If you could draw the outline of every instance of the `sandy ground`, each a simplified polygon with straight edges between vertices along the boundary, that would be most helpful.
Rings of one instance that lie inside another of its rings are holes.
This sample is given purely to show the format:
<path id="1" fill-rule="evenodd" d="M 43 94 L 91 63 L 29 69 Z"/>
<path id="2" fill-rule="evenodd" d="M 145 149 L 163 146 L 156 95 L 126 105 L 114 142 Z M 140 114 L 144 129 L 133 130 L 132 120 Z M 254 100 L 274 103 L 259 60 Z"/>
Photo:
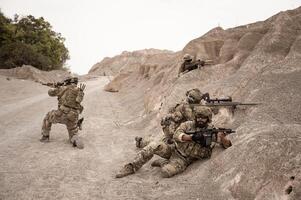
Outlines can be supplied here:
<path id="1" fill-rule="evenodd" d="M 109 80 L 104 77 L 87 82 L 87 90 L 85 94 L 84 104 L 85 108 L 84 112 L 85 120 L 83 130 L 81 134 L 85 143 L 85 148 L 81 150 L 74 148 L 69 144 L 67 131 L 63 125 L 53 125 L 49 143 L 45 144 L 39 142 L 42 119 L 47 112 L 57 106 L 56 98 L 48 97 L 47 92 L 48 88 L 29 81 L 11 80 L 6 86 L 6 90 L 1 89 L 3 98 L 1 99 L 0 118 L 0 199 L 103 199 L 159 199 L 163 196 L 172 199 L 177 194 L 179 199 L 183 199 L 179 190 L 180 180 L 188 187 L 186 178 L 161 180 L 158 169 L 153 169 L 149 164 L 142 168 L 137 174 L 121 179 L 115 179 L 114 175 L 124 163 L 136 154 L 133 137 L 139 133 L 125 127 L 123 122 L 128 122 L 129 117 L 127 111 L 127 107 L 121 105 L 115 93 L 104 92 L 102 88 Z M 26 91 L 27 86 L 33 88 L 33 86 L 39 89 Z M 177 187 L 173 184 L 177 181 Z M 7 81 L 2 78 L 2 82 Z"/>

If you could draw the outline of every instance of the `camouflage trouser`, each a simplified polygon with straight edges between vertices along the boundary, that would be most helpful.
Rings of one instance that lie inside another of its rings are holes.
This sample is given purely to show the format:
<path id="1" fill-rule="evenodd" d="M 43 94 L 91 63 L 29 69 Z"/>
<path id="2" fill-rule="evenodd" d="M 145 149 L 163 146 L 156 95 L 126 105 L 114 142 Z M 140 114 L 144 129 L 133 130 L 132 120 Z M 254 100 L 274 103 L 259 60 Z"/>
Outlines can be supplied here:
<path id="1" fill-rule="evenodd" d="M 135 147 L 140 148 L 141 148 L 141 149 L 145 147 L 151 143 L 151 139 L 147 138 L 142 138 L 142 139 L 139 144 L 140 145 Z"/>
<path id="2" fill-rule="evenodd" d="M 165 159 L 167 159 L 167 161 L 161 169 L 162 169 L 162 176 L 165 177 L 171 177 L 184 171 L 193 161 L 197 160 L 197 158 L 187 157 L 182 156 L 176 149 L 174 145 L 169 145 L 162 141 L 158 141 L 160 142 L 151 142 L 140 151 L 138 153 L 133 162 L 131 162 L 132 166 L 134 167 L 134 171 L 136 171 L 141 168 L 144 164 L 151 160 L 154 155 L 155 154 Z M 212 150 L 207 148 L 202 148 L 201 150 L 202 152 L 200 156 L 201 159 L 209 158 L 211 155 Z"/>
<path id="3" fill-rule="evenodd" d="M 202 157 L 200 158 L 187 157 L 183 157 L 175 148 L 173 152 L 171 158 L 170 156 L 169 162 L 162 167 L 162 173 L 163 177 L 168 178 L 166 177 L 171 177 L 182 172 L 194 161 L 201 159 L 209 158 L 211 155 L 211 149 L 206 148 L 202 148 Z"/>
<path id="4" fill-rule="evenodd" d="M 49 133 L 51 129 L 52 124 L 60 123 L 61 124 L 65 124 L 67 128 L 69 135 L 69 139 L 70 139 L 75 135 L 78 133 L 78 124 L 77 126 L 78 119 L 78 115 L 79 115 L 77 111 L 72 109 L 65 109 L 63 110 L 59 109 L 57 110 L 53 110 L 47 113 L 43 121 L 42 130 L 42 135 L 47 136 L 49 136 Z"/>
<path id="5" fill-rule="evenodd" d="M 147 146 L 151 143 L 153 143 L 153 141 L 151 138 L 145 138 L 147 137 L 143 138 L 142 139 L 139 144 L 139 146 L 136 145 L 137 148 L 141 149 Z M 166 137 L 162 136 L 162 138 L 160 140 L 161 142 L 166 143 L 167 139 Z M 155 146 L 153 144 L 151 145 Z"/>
<path id="6" fill-rule="evenodd" d="M 173 151 L 173 147 L 172 145 L 168 145 L 165 143 L 160 141 L 158 142 L 151 142 L 146 146 L 139 151 L 133 162 L 131 162 L 136 172 L 139 169 L 146 163 L 150 160 L 152 159 L 152 158 L 155 154 L 163 158 L 168 159 L 171 157 Z"/>

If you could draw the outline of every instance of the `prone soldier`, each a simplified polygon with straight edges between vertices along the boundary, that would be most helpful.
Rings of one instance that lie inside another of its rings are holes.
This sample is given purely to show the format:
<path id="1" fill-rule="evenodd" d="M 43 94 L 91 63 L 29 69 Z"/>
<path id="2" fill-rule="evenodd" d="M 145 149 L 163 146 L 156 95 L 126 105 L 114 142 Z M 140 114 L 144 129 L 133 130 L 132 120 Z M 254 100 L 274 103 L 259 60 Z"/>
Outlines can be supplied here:
<path id="1" fill-rule="evenodd" d="M 178 76 L 181 76 L 179 75 L 184 74 L 192 70 L 197 69 L 206 65 L 209 65 L 213 63 L 212 60 L 200 60 L 200 59 L 193 61 L 192 56 L 189 54 L 185 54 L 183 57 L 183 62 L 180 67 L 178 72 Z"/>

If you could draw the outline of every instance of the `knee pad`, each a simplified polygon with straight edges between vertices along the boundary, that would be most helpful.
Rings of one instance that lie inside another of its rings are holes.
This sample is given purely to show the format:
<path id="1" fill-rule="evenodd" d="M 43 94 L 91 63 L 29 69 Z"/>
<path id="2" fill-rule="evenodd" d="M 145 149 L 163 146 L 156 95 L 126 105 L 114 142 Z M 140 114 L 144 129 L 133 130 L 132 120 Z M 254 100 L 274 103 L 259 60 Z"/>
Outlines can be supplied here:
<path id="1" fill-rule="evenodd" d="M 154 154 L 152 150 L 144 149 L 142 149 L 139 154 L 140 154 L 140 156 L 144 159 L 148 159 L 152 158 Z"/>
<path id="2" fill-rule="evenodd" d="M 161 169 L 161 176 L 164 178 L 168 178 L 173 176 L 178 173 L 177 168 L 174 166 L 170 164 L 168 164 L 164 165 Z"/>

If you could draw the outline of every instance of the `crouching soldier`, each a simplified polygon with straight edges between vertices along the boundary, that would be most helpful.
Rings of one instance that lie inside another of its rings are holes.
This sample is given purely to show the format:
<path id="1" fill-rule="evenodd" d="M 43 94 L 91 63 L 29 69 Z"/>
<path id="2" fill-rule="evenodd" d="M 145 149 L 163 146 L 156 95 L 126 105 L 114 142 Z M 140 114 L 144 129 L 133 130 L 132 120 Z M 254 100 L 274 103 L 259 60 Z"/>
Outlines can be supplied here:
<path id="1" fill-rule="evenodd" d="M 138 170 L 148 161 L 153 157 L 154 153 L 158 155 L 164 159 L 154 161 L 152 164 L 153 167 L 161 167 L 162 177 L 166 178 L 171 177 L 175 175 L 184 171 L 188 165 L 189 165 L 194 161 L 200 159 L 210 158 L 213 146 L 214 145 L 205 145 L 202 136 L 201 138 L 199 134 L 189 135 L 192 131 L 206 130 L 208 128 L 212 118 L 212 112 L 210 108 L 202 106 L 196 107 L 194 111 L 195 117 L 194 121 L 187 121 L 181 124 L 178 128 L 173 135 L 173 138 L 175 145 L 170 145 L 163 143 L 157 144 L 153 146 L 149 145 L 142 149 L 137 155 L 133 162 L 127 163 L 115 177 L 120 178 L 134 173 Z M 227 148 L 231 146 L 230 140 L 226 139 L 224 133 L 218 133 L 214 141 L 223 145 L 224 148 Z"/>
<path id="2" fill-rule="evenodd" d="M 169 111 L 167 115 L 162 118 L 161 123 L 162 129 L 165 135 L 167 135 L 172 136 L 174 132 L 182 122 L 186 121 L 190 121 L 194 120 L 194 114 L 193 110 L 194 104 L 201 104 L 201 99 L 202 101 L 203 95 L 199 89 L 195 88 L 191 89 L 186 92 L 186 99 L 172 107 Z M 137 148 L 142 148 L 148 145 L 151 141 L 141 137 L 135 137 L 136 145 Z M 167 133 L 167 132 L 171 132 L 172 133 Z"/>
<path id="3" fill-rule="evenodd" d="M 215 143 L 219 143 L 225 148 L 232 146 L 231 141 L 225 138 L 225 133 L 221 132 L 218 132 L 218 129 L 214 129 L 210 124 L 212 117 L 212 112 L 210 108 L 203 106 L 194 108 L 195 117 L 195 121 L 187 121 L 181 124 L 173 136 L 175 143 L 175 148 L 171 156 L 166 164 L 162 168 L 162 176 L 166 178 L 171 177 L 182 172 L 193 162 L 199 159 L 205 159 L 210 158 L 214 144 Z M 208 142 L 207 137 L 211 138 L 209 140 Z"/>
<path id="4" fill-rule="evenodd" d="M 42 130 L 42 138 L 39 140 L 42 142 L 49 142 L 49 135 L 51 128 L 52 124 L 58 123 L 66 125 L 69 135 L 69 139 L 72 145 L 81 149 L 84 148 L 84 144 L 78 136 L 78 131 L 79 115 L 83 108 L 80 104 L 83 101 L 85 85 L 81 83 L 79 87 L 77 86 L 78 82 L 78 77 L 70 77 L 64 80 L 64 84 L 48 90 L 48 94 L 53 97 L 56 96 L 58 97 L 58 105 L 59 105 L 57 110 L 53 110 L 47 113 L 43 121 Z"/>

